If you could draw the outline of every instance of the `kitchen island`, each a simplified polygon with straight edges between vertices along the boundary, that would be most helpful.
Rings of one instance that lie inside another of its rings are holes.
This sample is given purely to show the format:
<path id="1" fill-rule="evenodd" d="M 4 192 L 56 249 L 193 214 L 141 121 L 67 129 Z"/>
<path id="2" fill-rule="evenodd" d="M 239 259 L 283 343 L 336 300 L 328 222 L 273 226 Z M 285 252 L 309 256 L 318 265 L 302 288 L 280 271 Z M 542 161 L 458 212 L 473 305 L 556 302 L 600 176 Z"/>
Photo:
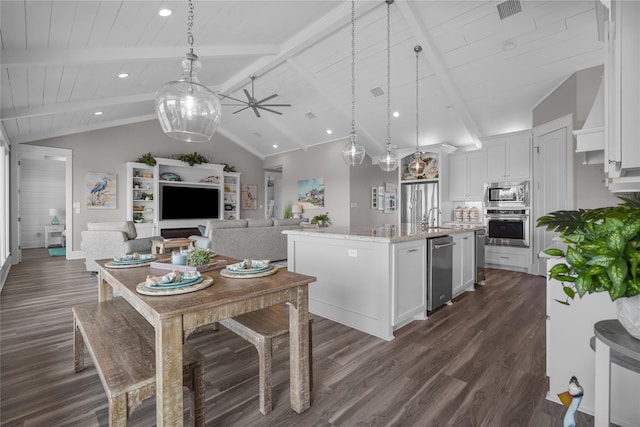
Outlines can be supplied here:
<path id="1" fill-rule="evenodd" d="M 287 230 L 282 233 L 288 234 L 288 269 L 295 272 L 315 276 L 318 282 L 309 292 L 309 311 L 313 313 L 386 340 L 392 340 L 394 331 L 414 320 L 426 320 L 427 297 L 426 293 L 427 267 L 427 239 L 462 233 L 472 233 L 485 227 L 476 227 L 413 229 L 408 225 L 401 226 L 387 225 L 376 228 L 344 228 L 336 227 Z M 467 290 L 474 290 L 472 285 Z"/>

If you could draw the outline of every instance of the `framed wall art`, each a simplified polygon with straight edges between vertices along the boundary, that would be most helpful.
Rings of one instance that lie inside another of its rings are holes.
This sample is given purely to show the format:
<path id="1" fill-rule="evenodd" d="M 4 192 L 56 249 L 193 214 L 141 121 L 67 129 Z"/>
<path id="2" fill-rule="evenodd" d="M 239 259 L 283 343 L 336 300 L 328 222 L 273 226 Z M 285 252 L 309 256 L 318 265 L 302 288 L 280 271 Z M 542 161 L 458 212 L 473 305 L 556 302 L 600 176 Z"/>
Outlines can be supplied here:
<path id="1" fill-rule="evenodd" d="M 317 178 L 313 179 L 298 180 L 298 204 L 303 205 L 303 210 L 318 209 L 324 208 L 324 178 Z"/>
<path id="2" fill-rule="evenodd" d="M 241 208 L 247 210 L 253 210 L 257 209 L 257 185 L 253 184 L 242 184 L 241 193 Z"/>
<path id="3" fill-rule="evenodd" d="M 117 183 L 116 174 L 101 172 L 88 172 L 86 180 L 86 205 L 88 209 L 117 209 Z"/>

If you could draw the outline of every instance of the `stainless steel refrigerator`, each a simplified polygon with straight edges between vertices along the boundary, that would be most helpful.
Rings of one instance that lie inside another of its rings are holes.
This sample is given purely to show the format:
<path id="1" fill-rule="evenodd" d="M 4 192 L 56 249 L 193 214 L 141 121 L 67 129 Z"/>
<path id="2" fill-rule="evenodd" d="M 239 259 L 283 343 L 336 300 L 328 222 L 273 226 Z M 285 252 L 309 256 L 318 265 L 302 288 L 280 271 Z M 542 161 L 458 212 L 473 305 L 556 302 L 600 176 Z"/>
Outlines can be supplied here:
<path id="1" fill-rule="evenodd" d="M 415 227 L 419 229 L 420 223 L 423 217 L 426 218 L 431 208 L 439 208 L 439 187 L 437 182 L 429 182 L 427 183 L 405 183 L 401 184 L 401 223 L 410 224 L 412 229 Z"/>

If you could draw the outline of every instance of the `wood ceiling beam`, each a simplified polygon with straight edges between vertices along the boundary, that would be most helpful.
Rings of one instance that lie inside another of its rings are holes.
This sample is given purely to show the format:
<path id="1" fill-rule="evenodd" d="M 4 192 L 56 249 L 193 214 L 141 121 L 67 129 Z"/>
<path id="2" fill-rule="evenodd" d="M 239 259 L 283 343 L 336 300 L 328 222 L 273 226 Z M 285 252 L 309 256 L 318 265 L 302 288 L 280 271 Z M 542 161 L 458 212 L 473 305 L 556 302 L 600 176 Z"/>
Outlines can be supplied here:
<path id="1" fill-rule="evenodd" d="M 457 113 L 467 129 L 477 147 L 481 148 L 481 142 L 479 138 L 482 134 L 465 101 L 461 93 L 450 74 L 441 56 L 428 32 L 424 26 L 418 19 L 419 14 L 408 0 L 398 0 L 397 6 L 412 32 L 423 49 L 422 53 L 433 69 Z"/>
<path id="2" fill-rule="evenodd" d="M 229 94 L 247 85 L 247 76 L 252 74 L 258 76 L 266 73 L 321 40 L 351 23 L 351 2 L 341 2 L 338 6 L 306 28 L 293 36 L 280 46 L 280 52 L 272 57 L 264 57 L 251 64 L 221 85 L 222 94 Z M 356 19 L 385 3 L 381 1 L 367 1 L 355 6 Z"/>
<path id="3" fill-rule="evenodd" d="M 168 60 L 175 60 L 185 56 L 188 47 L 163 47 L 159 48 L 97 48 L 8 50 L 2 51 L 2 68 L 22 66 L 55 66 L 110 63 L 115 62 L 138 62 Z M 238 45 L 216 46 L 199 46 L 194 50 L 200 59 L 207 58 L 229 58 L 277 55 L 280 51 L 279 46 L 268 44 L 263 45 Z"/>
<path id="4" fill-rule="evenodd" d="M 147 94 L 132 95 L 106 98 L 68 102 L 29 107 L 14 109 L 1 109 L 2 120 L 17 119 L 27 117 L 34 117 L 59 114 L 75 111 L 80 111 L 100 109 L 115 106 L 149 101 L 153 102 L 155 98 L 155 93 L 145 93 Z"/>

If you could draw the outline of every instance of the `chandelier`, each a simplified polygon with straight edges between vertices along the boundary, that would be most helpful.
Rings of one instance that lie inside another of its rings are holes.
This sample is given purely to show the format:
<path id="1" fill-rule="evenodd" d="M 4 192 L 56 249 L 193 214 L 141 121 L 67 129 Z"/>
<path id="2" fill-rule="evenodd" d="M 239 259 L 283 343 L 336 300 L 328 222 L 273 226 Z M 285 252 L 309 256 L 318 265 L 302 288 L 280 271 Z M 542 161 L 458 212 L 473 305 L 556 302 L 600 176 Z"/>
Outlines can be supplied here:
<path id="1" fill-rule="evenodd" d="M 193 51 L 193 37 L 192 30 L 194 15 L 194 8 L 191 0 L 188 1 L 189 9 L 187 23 L 187 36 L 190 49 L 182 63 L 182 76 L 178 80 L 166 83 L 156 94 L 155 105 L 159 121 L 164 132 L 168 137 L 187 142 L 206 142 L 211 139 L 221 119 L 221 104 L 216 94 L 199 82 L 198 75 L 201 68 L 200 61 Z"/>
<path id="2" fill-rule="evenodd" d="M 365 156 L 365 149 L 364 145 L 358 142 L 357 139 L 355 124 L 355 105 L 356 101 L 355 94 L 355 0 L 352 0 L 351 11 L 351 34 L 352 38 L 351 49 L 352 47 L 351 56 L 352 61 L 351 66 L 352 105 L 352 118 L 350 140 L 345 146 L 342 153 L 345 164 L 352 166 L 362 163 Z"/>
<path id="3" fill-rule="evenodd" d="M 421 153 L 419 149 L 419 92 L 418 88 L 419 80 L 418 68 L 419 60 L 419 54 L 423 48 L 419 45 L 417 45 L 413 48 L 416 54 L 416 151 L 413 157 L 413 159 L 408 166 L 409 171 L 415 179 L 416 178 L 424 174 L 426 168 L 426 164 L 421 158 Z"/>
<path id="4" fill-rule="evenodd" d="M 390 132 L 391 122 L 391 89 L 390 76 L 391 72 L 390 47 L 390 6 L 395 0 L 386 0 L 387 6 L 387 138 L 385 150 L 385 153 L 378 158 L 378 164 L 382 171 L 389 172 L 395 170 L 398 166 L 399 162 L 399 158 L 397 154 L 393 149 L 391 143 L 391 136 Z"/>

